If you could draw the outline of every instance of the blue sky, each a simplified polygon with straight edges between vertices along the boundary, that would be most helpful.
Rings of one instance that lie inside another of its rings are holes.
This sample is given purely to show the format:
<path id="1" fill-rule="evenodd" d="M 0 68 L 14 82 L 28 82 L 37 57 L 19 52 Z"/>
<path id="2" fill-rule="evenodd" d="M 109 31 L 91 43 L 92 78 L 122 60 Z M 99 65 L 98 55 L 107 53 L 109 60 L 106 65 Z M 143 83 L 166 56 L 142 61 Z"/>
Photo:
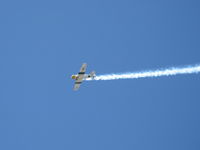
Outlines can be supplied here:
<path id="1" fill-rule="evenodd" d="M 54 1 L 43 0 L 39 1 L 10 1 L 0 1 L 0 66 L 1 70 L 0 83 L 0 149 L 5 150 L 41 150 L 45 149 L 52 150 L 58 149 L 63 150 L 130 150 L 134 149 L 139 150 L 189 150 L 200 150 L 200 120 L 199 116 L 200 96 L 199 92 L 200 86 L 199 74 L 154 78 L 128 80 L 84 82 L 81 86 L 80 90 L 76 92 L 72 91 L 73 82 L 70 78 L 71 74 L 77 73 L 83 61 L 88 63 L 88 71 L 96 70 L 97 74 L 120 73 L 194 64 L 200 63 L 200 41 L 200 2 L 196 0 L 170 0 L 166 1 L 150 0 L 130 0 L 120 1 L 104 0 L 66 1 L 62 0 Z"/>

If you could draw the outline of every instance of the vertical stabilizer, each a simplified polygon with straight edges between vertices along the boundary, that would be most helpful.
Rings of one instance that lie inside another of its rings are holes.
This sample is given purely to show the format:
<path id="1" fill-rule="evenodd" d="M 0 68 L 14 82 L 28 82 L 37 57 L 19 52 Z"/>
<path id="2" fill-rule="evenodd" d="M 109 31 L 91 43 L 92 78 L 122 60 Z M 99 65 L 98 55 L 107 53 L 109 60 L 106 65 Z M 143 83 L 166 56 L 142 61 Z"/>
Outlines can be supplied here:
<path id="1" fill-rule="evenodd" d="M 92 71 L 90 74 L 93 79 L 96 75 L 95 72 L 96 71 Z"/>

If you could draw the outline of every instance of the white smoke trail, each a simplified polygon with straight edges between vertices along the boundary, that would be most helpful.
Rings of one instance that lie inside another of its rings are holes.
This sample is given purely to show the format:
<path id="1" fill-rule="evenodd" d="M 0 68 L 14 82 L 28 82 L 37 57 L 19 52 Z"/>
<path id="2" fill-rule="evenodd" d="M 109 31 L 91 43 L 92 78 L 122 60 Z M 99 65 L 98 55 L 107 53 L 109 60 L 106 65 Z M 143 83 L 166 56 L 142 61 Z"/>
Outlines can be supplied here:
<path id="1" fill-rule="evenodd" d="M 190 66 L 178 68 L 172 67 L 174 68 L 162 69 L 149 71 L 137 72 L 129 73 L 117 74 L 113 74 L 101 75 L 97 76 L 93 79 L 86 79 L 89 80 L 110 80 L 127 79 L 134 79 L 141 78 L 152 77 L 169 76 L 181 74 L 186 74 L 199 73 L 200 71 L 200 65 L 192 65 L 194 66 Z"/>

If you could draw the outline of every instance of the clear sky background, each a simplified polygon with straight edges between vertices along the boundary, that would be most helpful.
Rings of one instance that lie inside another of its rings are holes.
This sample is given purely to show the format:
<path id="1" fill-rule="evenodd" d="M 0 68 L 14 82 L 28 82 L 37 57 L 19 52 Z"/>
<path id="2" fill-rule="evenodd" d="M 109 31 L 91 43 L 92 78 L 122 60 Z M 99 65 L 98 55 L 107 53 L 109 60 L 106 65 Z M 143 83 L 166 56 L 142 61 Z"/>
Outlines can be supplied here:
<path id="1" fill-rule="evenodd" d="M 0 150 L 7 150 L 139 150 L 200 150 L 200 75 L 198 74 L 128 80 L 84 82 L 81 86 L 80 90 L 76 92 L 72 91 L 73 82 L 70 78 L 71 74 L 78 72 L 82 62 L 88 63 L 88 71 L 96 70 L 97 74 L 118 73 L 155 69 L 176 66 L 181 66 L 200 63 L 200 0 L 167 0 L 163 1 L 155 0 L 76 0 L 72 1 L 62 0 L 55 1 L 49 0 L 20 1 L 8 0 L 0 2 L 0 127 Z"/>

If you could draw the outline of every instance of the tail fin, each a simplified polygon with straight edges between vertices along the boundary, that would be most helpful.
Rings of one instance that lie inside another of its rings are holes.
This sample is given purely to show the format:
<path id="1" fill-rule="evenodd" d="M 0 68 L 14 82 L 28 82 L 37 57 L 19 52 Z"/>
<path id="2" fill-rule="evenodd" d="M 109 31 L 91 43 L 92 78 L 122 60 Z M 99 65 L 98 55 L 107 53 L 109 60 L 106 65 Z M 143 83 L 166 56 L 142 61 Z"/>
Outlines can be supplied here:
<path id="1" fill-rule="evenodd" d="M 96 71 L 92 71 L 90 74 L 93 79 L 96 75 L 95 72 Z"/>

